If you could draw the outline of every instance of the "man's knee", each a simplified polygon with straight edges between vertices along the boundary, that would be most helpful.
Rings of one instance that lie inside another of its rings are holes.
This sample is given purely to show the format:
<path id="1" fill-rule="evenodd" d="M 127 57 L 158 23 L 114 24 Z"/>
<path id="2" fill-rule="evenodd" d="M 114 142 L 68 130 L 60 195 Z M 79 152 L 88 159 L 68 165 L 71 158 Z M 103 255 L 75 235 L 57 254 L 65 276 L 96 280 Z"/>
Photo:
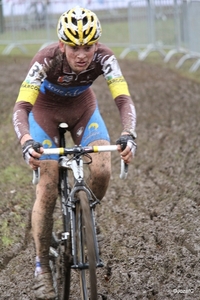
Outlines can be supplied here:
<path id="1" fill-rule="evenodd" d="M 37 186 L 37 196 L 39 196 L 39 198 L 46 198 L 47 201 L 53 199 L 51 200 L 55 200 L 57 198 L 58 192 L 58 165 L 56 161 L 41 161 L 41 171 L 40 180 Z"/>
<path id="2" fill-rule="evenodd" d="M 97 168 L 99 169 L 95 169 L 95 168 L 91 170 L 91 176 L 90 174 L 92 182 L 97 184 L 102 185 L 103 182 L 105 184 L 109 182 L 111 174 L 110 170 L 107 168 L 101 169 Z"/>
<path id="3" fill-rule="evenodd" d="M 104 181 L 108 181 L 110 180 L 111 172 L 111 168 L 109 164 L 108 163 L 106 164 L 103 163 L 101 167 L 95 170 L 95 172 L 98 176 L 100 178 Z"/>

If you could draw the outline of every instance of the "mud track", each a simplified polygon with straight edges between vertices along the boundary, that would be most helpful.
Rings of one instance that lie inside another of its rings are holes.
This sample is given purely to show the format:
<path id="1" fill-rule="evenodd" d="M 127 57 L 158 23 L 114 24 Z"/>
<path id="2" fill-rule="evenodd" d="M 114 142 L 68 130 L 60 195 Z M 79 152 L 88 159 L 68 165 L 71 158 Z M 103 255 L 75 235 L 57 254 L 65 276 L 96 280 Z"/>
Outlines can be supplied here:
<path id="1" fill-rule="evenodd" d="M 200 293 L 200 266 L 199 262 L 200 240 L 200 218 L 199 214 L 200 194 L 200 121 L 200 84 L 183 77 L 167 68 L 142 62 L 119 61 L 124 74 L 128 82 L 131 94 L 135 103 L 138 118 L 137 129 L 138 137 L 137 141 L 138 147 L 137 155 L 130 167 L 127 180 L 122 182 L 119 178 L 119 159 L 117 154 L 113 154 L 112 178 L 107 194 L 98 210 L 98 222 L 101 228 L 101 233 L 104 237 L 102 251 L 102 258 L 106 267 L 98 274 L 99 290 L 102 299 L 113 300 L 153 299 L 157 300 L 174 299 L 198 300 Z M 0 249 L 0 300 L 22 300 L 35 299 L 32 292 L 34 261 L 34 250 L 30 230 L 30 220 L 29 216 L 34 199 L 34 188 L 31 184 L 31 174 L 21 157 L 20 149 L 11 125 L 12 110 L 20 84 L 26 73 L 29 61 L 27 58 L 1 58 L 0 62 L 1 118 L 0 122 L 1 128 L 0 139 L 1 149 L 7 149 L 1 153 L 0 212 L 0 226 L 1 230 Z M 109 130 L 113 144 L 121 132 L 118 112 L 103 79 L 99 79 L 94 86 L 100 108 Z M 70 299 L 79 299 L 76 289 Z"/>

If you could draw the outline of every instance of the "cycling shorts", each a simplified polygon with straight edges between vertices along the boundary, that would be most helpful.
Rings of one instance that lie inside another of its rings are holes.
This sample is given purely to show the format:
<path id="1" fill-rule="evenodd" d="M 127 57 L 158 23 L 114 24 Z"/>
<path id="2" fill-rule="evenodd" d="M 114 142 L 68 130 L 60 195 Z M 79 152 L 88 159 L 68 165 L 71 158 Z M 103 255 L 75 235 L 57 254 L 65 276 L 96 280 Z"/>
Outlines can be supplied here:
<path id="1" fill-rule="evenodd" d="M 72 136 L 75 144 L 79 144 L 82 146 L 86 146 L 95 141 L 100 140 L 105 140 L 110 142 L 110 138 L 105 124 L 103 120 L 99 111 L 98 106 L 97 105 L 86 126 L 81 126 L 78 131 L 74 132 L 72 128 L 70 131 Z M 31 137 L 36 141 L 41 143 L 44 148 L 54 148 L 59 147 L 59 132 L 57 129 L 57 135 L 52 138 L 46 133 L 36 121 L 32 112 L 30 112 L 29 117 L 29 128 Z M 47 159 L 54 160 L 58 160 L 59 156 L 57 155 L 49 155 L 47 156 L 43 156 L 39 159 L 43 160 Z"/>

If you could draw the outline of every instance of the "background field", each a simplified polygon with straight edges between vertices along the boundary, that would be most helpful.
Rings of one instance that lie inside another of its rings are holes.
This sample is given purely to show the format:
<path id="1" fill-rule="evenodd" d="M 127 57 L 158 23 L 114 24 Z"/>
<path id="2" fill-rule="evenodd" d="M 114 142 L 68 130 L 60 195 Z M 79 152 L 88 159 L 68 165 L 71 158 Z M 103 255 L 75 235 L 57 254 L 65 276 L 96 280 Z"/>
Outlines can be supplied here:
<path id="1" fill-rule="evenodd" d="M 176 299 L 198 300 L 200 292 L 199 288 L 200 276 L 199 254 L 200 244 L 199 218 L 200 190 L 200 154 L 199 150 L 200 140 L 200 84 L 197 72 L 192 78 L 174 70 L 168 65 L 164 65 L 159 57 L 153 56 L 146 61 L 140 62 L 129 57 L 125 60 L 120 60 L 120 64 L 136 106 L 138 121 L 137 125 L 138 141 L 138 149 L 136 157 L 130 166 L 127 181 L 119 180 L 119 156 L 113 153 L 112 179 L 107 194 L 97 212 L 102 235 L 104 236 L 102 251 L 102 258 L 106 266 L 98 275 L 100 299 L 114 300 L 153 299 L 157 300 Z M 21 83 L 27 71 L 30 57 L 16 56 L 10 57 L 0 56 L 0 92 L 1 96 L 0 107 L 1 114 L 0 123 L 0 245 L 0 299 L 5 300 L 34 300 L 32 292 L 34 261 L 34 250 L 30 230 L 30 213 L 34 199 L 34 188 L 31 183 L 31 172 L 22 159 L 21 151 L 11 123 L 13 106 Z M 113 144 L 121 132 L 118 112 L 102 77 L 94 85 L 101 112 L 109 130 Z M 78 299 L 78 289 L 75 285 L 71 299 Z"/>

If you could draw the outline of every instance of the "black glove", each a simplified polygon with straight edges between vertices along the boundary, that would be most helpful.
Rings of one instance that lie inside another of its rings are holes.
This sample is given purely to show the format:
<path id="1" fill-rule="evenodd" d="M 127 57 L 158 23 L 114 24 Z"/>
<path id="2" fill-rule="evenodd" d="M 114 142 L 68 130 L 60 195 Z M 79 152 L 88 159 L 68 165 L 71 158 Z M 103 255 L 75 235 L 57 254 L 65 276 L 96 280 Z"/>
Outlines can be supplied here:
<path id="1" fill-rule="evenodd" d="M 39 152 L 39 148 L 42 147 L 42 144 L 33 140 L 34 139 L 29 139 L 31 140 L 27 140 L 22 146 L 22 149 L 23 157 L 27 164 L 29 164 L 29 160 L 31 156 L 32 158 L 32 149 L 33 149 L 37 152 Z"/>
<path id="2" fill-rule="evenodd" d="M 132 154 L 134 154 L 136 150 L 137 146 L 136 142 L 135 141 L 135 140 L 132 135 L 127 135 L 123 134 L 125 135 L 121 135 L 119 139 L 116 142 L 117 145 L 118 143 L 121 147 L 122 151 L 127 147 L 125 146 L 129 146 L 129 147 L 131 150 Z"/>

